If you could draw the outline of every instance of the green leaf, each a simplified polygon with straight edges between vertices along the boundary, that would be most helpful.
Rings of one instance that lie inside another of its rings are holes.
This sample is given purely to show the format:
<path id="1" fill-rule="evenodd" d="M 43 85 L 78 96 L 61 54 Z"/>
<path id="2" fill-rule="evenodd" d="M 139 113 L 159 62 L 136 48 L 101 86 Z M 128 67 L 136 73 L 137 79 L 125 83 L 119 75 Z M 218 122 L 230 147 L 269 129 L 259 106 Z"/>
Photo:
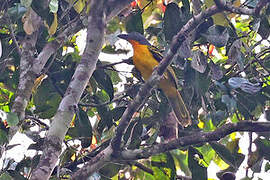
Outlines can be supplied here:
<path id="1" fill-rule="evenodd" d="M 192 180 L 198 180 L 207 179 L 207 167 L 206 167 L 203 165 L 202 165 L 201 161 L 203 161 L 203 155 L 197 150 L 192 147 L 189 147 L 188 154 L 188 166 L 192 174 Z"/>
<path id="2" fill-rule="evenodd" d="M 254 143 L 255 143 L 257 147 L 259 152 L 262 156 L 269 161 L 270 159 L 270 141 L 266 139 L 258 138 L 256 139 L 255 139 Z"/>
<path id="3" fill-rule="evenodd" d="M 126 107 L 124 106 L 120 106 L 122 107 L 116 107 L 112 110 L 111 111 L 112 116 L 114 121 L 118 121 L 122 116 L 124 112 L 126 109 Z"/>
<path id="4" fill-rule="evenodd" d="M 142 18 L 141 13 L 140 11 L 135 11 L 131 13 L 127 18 L 125 26 L 126 28 L 127 33 L 134 32 L 138 32 L 142 34 L 144 34 L 143 22 Z"/>
<path id="5" fill-rule="evenodd" d="M 44 19 L 48 19 L 47 18 L 50 13 L 50 11 L 45 4 L 47 2 L 38 0 L 32 0 L 31 8 L 41 17 Z M 45 7 L 47 8 L 44 8 Z"/>
<path id="6" fill-rule="evenodd" d="M 110 76 L 102 69 L 96 69 L 93 74 L 94 79 L 95 79 L 100 86 L 105 90 L 108 95 L 109 95 L 111 101 L 114 97 L 114 91 L 112 82 Z"/>
<path id="7" fill-rule="evenodd" d="M 97 129 L 100 134 L 102 134 L 103 130 L 107 127 L 109 130 L 112 127 L 113 123 L 113 119 L 112 114 L 109 108 L 107 107 L 109 106 L 99 106 L 98 108 L 97 106 L 97 111 L 101 119 L 98 124 L 98 125 Z M 98 104 L 100 103 L 100 99 L 96 96 L 93 96 L 94 100 L 94 102 Z"/>
<path id="8" fill-rule="evenodd" d="M 111 178 L 116 175 L 119 171 L 121 169 L 122 165 L 113 163 L 109 163 L 107 164 L 98 171 L 103 177 Z"/>
<path id="9" fill-rule="evenodd" d="M 4 144 L 4 143 L 8 142 L 8 139 L 7 132 L 1 129 L 0 130 L 0 145 Z"/>
<path id="10" fill-rule="evenodd" d="M 172 154 L 168 152 L 167 154 L 166 152 L 167 158 L 167 166 L 170 170 L 170 172 L 169 170 L 170 174 L 168 174 L 171 180 L 174 180 L 176 176 L 176 169 L 174 160 L 172 155 L 170 155 Z"/>
<path id="11" fill-rule="evenodd" d="M 235 158 L 231 152 L 227 149 L 227 147 L 219 143 L 215 142 L 209 142 L 209 143 L 211 146 L 222 159 L 225 162 L 230 165 L 234 168 L 236 169 L 237 168 Z"/>
<path id="12" fill-rule="evenodd" d="M 270 170 L 270 163 L 268 161 L 265 165 L 265 172 L 266 172 Z"/>
<path id="13" fill-rule="evenodd" d="M 163 21 L 164 21 L 163 25 L 163 29 L 166 41 L 171 41 L 173 37 L 180 29 L 183 25 L 183 24 L 181 21 L 180 10 L 177 4 L 175 3 L 169 3 L 166 8 L 166 12 L 165 10 Z"/>
<path id="14" fill-rule="evenodd" d="M 202 36 L 206 38 L 208 42 L 212 44 L 217 47 L 221 47 L 226 46 L 227 43 L 229 39 L 229 36 L 228 29 L 222 26 L 217 25 L 213 25 L 208 29 L 206 33 L 202 33 Z"/>
<path id="15" fill-rule="evenodd" d="M 260 26 L 258 30 L 258 34 L 260 34 L 263 39 L 267 39 L 269 37 L 270 33 L 270 25 L 268 19 L 269 19 L 269 15 L 268 17 L 265 15 L 263 15 L 260 19 Z"/>
<path id="16" fill-rule="evenodd" d="M 80 141 L 82 142 L 82 147 L 85 148 L 89 147 L 91 145 L 92 141 L 92 137 L 93 133 L 92 132 L 92 127 L 89 119 L 87 113 L 80 108 L 79 109 L 79 113 L 78 111 L 77 118 L 75 120 L 75 127 L 77 128 L 78 136 L 84 138 Z"/>
<path id="17" fill-rule="evenodd" d="M 15 126 L 19 123 L 19 119 L 16 113 L 10 112 L 8 112 L 7 115 L 7 122 L 9 126 Z"/>
<path id="18" fill-rule="evenodd" d="M 5 172 L 1 174 L 0 179 L 1 180 L 13 180 L 13 178 L 6 172 Z"/>
<path id="19" fill-rule="evenodd" d="M 186 153 L 182 151 L 178 150 L 177 152 L 176 150 L 177 154 L 175 156 L 176 159 L 179 164 L 181 171 L 182 171 L 187 175 L 191 174 L 190 173 L 188 166 L 188 157 L 187 153 Z"/>
<path id="20" fill-rule="evenodd" d="M 54 116 L 56 112 L 60 102 L 62 98 L 59 94 L 60 93 L 56 92 L 54 87 L 49 79 L 45 79 L 42 83 L 38 88 L 36 92 L 33 97 L 34 103 L 36 107 L 35 111 L 34 112 L 38 114 L 40 118 L 50 118 Z"/>
<path id="21" fill-rule="evenodd" d="M 216 126 L 217 128 L 220 124 L 224 124 L 222 123 L 226 120 L 227 116 L 225 112 L 221 110 L 219 110 L 214 112 L 213 113 L 212 111 L 210 115 L 213 123 L 215 127 Z"/>
<path id="22" fill-rule="evenodd" d="M 129 146 L 128 145 L 128 149 L 134 149 L 139 148 L 140 145 L 142 140 L 141 141 L 141 137 L 143 130 L 143 124 L 141 122 L 137 122 L 132 130 L 132 133 Z"/>

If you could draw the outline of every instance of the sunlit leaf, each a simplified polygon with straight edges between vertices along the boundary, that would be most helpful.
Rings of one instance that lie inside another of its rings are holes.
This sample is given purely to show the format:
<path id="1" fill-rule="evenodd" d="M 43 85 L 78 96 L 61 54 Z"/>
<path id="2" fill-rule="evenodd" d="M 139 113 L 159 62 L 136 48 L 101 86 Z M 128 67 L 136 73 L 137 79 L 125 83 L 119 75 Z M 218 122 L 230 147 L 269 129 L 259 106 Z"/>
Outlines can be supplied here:
<path id="1" fill-rule="evenodd" d="M 219 143 L 215 142 L 210 142 L 211 147 L 215 150 L 218 155 L 227 163 L 233 167 L 236 168 L 236 165 L 235 158 L 227 148 L 223 145 Z"/>
<path id="2" fill-rule="evenodd" d="M 52 26 L 50 26 L 48 31 L 49 35 L 54 35 L 57 29 L 58 24 L 57 19 L 57 14 L 56 13 L 52 14 L 54 15 L 54 19 L 51 25 Z"/>
<path id="3" fill-rule="evenodd" d="M 200 162 L 203 161 L 203 157 L 200 152 L 192 147 L 190 147 L 188 151 L 188 165 L 190 170 L 192 174 L 192 179 L 195 180 L 207 179 L 207 167 L 206 167 Z"/>

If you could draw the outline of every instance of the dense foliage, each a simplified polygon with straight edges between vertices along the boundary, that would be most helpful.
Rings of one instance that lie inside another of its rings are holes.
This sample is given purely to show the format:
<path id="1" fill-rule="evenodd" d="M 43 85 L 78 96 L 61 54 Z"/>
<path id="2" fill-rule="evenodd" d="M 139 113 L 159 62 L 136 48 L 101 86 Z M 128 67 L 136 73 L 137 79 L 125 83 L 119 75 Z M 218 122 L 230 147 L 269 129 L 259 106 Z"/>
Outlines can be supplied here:
<path id="1" fill-rule="evenodd" d="M 11 150 L 18 145 L 8 145 L 10 128 L 15 126 L 20 127 L 19 131 L 34 142 L 27 149 L 36 152 L 31 155 L 25 155 L 21 161 L 15 162 L 12 157 L 6 158 L 5 153 L 1 153 L 2 158 L 0 179 L 28 179 L 34 168 L 36 168 L 43 150 L 44 135 L 50 127 L 51 120 L 55 115 L 77 66 L 81 59 L 80 42 L 75 40 L 80 36 L 79 31 L 87 27 L 86 14 L 92 9 L 86 0 L 51 0 L 47 9 L 39 0 L 1 0 L 0 8 L 0 143 L 3 148 L 2 152 Z M 265 1 L 258 14 L 249 15 L 240 10 L 238 14 L 227 11 L 222 11 L 199 23 L 187 37 L 175 56 L 172 65 L 177 75 L 179 88 L 192 117 L 192 126 L 178 130 L 179 138 L 187 136 L 196 138 L 202 132 L 209 132 L 222 128 L 224 124 L 246 121 L 269 121 L 270 91 L 270 48 L 269 44 L 270 26 L 270 4 Z M 140 32 L 166 56 L 174 36 L 195 16 L 216 3 L 210 0 L 200 1 L 178 0 L 167 2 L 159 0 L 139 0 L 133 2 L 115 17 L 107 23 L 102 53 L 112 55 L 113 62 L 100 58 L 94 72 L 77 105 L 72 107 L 74 116 L 64 140 L 62 153 L 58 163 L 50 178 L 68 178 L 86 162 L 108 147 L 116 129 L 129 103 L 133 100 L 144 81 L 135 69 L 127 73 L 119 64 L 133 64 L 129 59 L 122 59 L 115 55 L 128 54 L 131 49 L 119 44 L 117 35 L 122 32 Z M 270 132 L 258 133 L 234 132 L 218 141 L 195 144 L 153 155 L 147 159 L 133 160 L 115 160 L 96 170 L 92 177 L 94 179 L 171 179 L 181 178 L 207 179 L 207 171 L 210 164 L 214 162 L 219 168 L 214 169 L 219 179 L 232 178 L 238 171 L 240 166 L 246 167 L 247 179 L 252 179 L 255 173 L 268 172 L 270 165 Z M 134 114 L 123 136 L 122 149 L 135 150 L 153 146 L 162 142 L 169 142 L 173 137 L 168 137 L 169 131 L 173 131 L 168 123 L 170 108 L 166 99 L 162 92 L 154 90 L 138 112 Z M 28 102 L 23 116 L 15 110 L 14 102 L 17 96 L 25 96 L 20 91 L 19 81 L 23 81 L 22 74 L 27 71 L 22 64 L 21 57 L 32 58 L 29 65 L 40 57 L 42 51 L 48 43 L 57 41 L 61 46 L 52 54 L 39 74 L 30 74 L 36 80 L 31 84 L 26 84 L 30 89 Z M 257 0 L 244 1 L 236 0 L 231 2 L 237 8 L 255 9 L 261 3 Z M 74 22 L 78 22 L 75 30 L 69 32 L 62 44 L 57 38 L 67 30 Z M 30 35 L 36 41 L 29 51 L 24 51 L 24 43 Z M 244 151 L 238 144 L 245 136 L 248 140 Z"/>

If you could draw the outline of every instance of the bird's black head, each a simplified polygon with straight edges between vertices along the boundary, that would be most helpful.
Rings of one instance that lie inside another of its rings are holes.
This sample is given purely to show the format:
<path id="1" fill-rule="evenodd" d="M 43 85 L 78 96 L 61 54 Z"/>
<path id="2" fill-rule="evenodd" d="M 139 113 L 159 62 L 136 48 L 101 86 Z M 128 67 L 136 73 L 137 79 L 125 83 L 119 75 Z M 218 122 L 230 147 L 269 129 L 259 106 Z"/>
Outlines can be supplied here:
<path id="1" fill-rule="evenodd" d="M 135 41 L 142 45 L 151 45 L 143 35 L 137 32 L 133 32 L 126 34 L 122 34 L 118 35 L 119 38 L 124 39 L 130 42 L 133 41 Z"/>

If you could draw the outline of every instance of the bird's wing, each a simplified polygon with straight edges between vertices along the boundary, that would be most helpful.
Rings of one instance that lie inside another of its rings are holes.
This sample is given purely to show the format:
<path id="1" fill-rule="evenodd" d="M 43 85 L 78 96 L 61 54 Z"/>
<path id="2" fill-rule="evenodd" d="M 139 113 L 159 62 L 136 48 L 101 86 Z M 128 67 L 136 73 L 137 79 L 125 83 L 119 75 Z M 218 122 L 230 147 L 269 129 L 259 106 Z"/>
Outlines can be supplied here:
<path id="1" fill-rule="evenodd" d="M 164 78 L 169 80 L 173 81 L 174 84 L 177 89 L 177 84 L 176 79 L 177 79 L 173 69 L 170 65 L 167 69 L 167 70 L 164 74 Z M 159 62 L 161 62 L 161 61 L 163 58 L 163 56 L 157 48 L 153 46 L 148 46 L 148 48 L 151 53 L 155 59 Z"/>

